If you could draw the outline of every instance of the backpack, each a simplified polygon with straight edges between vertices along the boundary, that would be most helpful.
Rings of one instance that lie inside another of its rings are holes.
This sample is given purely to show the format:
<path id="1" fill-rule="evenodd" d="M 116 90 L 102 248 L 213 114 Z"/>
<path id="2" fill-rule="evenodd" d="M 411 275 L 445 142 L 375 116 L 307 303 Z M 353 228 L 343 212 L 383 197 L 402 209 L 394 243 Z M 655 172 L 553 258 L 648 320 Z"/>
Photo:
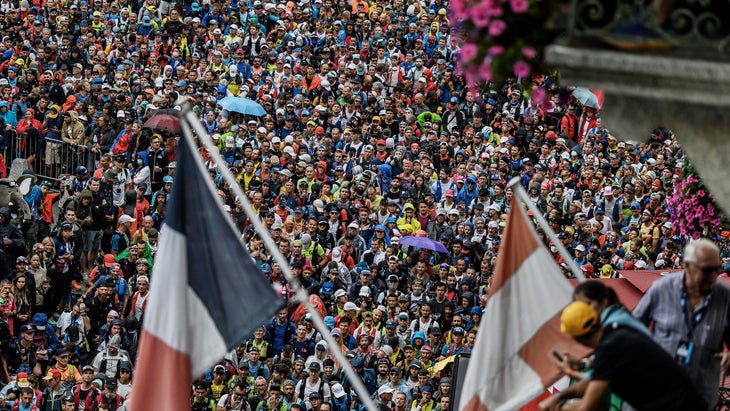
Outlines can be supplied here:
<path id="1" fill-rule="evenodd" d="M 312 240 L 313 244 L 314 244 L 310 261 L 313 268 L 313 269 L 317 269 L 320 257 L 321 257 L 318 253 L 318 248 L 322 247 L 321 246 L 318 242 L 313 239 Z M 324 247 L 321 248 L 324 249 Z"/>
<path id="2" fill-rule="evenodd" d="M 284 336 L 284 340 L 285 344 L 289 342 L 291 339 L 292 333 L 290 325 L 290 323 L 287 319 L 287 322 L 285 326 Z M 269 334 L 269 336 L 273 344 L 273 339 L 275 334 L 276 322 L 276 320 L 273 320 L 269 325 L 267 331 Z"/>
<path id="3" fill-rule="evenodd" d="M 306 388 L 306 379 L 302 379 L 301 382 L 301 387 L 299 391 L 299 397 L 300 401 L 305 399 L 304 395 Z M 318 392 L 323 401 L 324 401 L 324 394 L 323 396 L 324 388 L 324 384 L 325 384 L 324 380 L 320 377 Z"/>
<path id="4" fill-rule="evenodd" d="M 94 398 L 99 395 L 99 391 L 96 387 L 92 385 L 86 397 L 84 410 L 91 410 L 93 399 Z M 81 389 L 79 383 L 72 391 L 73 396 L 75 405 L 77 409 L 80 402 L 80 393 Z"/>
<path id="5" fill-rule="evenodd" d="M 19 411 L 19 409 L 21 401 L 19 399 L 15 401 L 12 410 L 15 411 Z M 38 411 L 38 410 L 37 406 L 33 404 L 30 409 L 30 411 Z"/>
<path id="6" fill-rule="evenodd" d="M 414 329 L 414 332 L 416 332 L 420 331 L 420 318 L 417 318 L 416 321 Z M 433 326 L 434 320 L 435 319 L 431 318 L 428 325 L 426 332 L 428 332 L 428 328 L 429 329 Z"/>

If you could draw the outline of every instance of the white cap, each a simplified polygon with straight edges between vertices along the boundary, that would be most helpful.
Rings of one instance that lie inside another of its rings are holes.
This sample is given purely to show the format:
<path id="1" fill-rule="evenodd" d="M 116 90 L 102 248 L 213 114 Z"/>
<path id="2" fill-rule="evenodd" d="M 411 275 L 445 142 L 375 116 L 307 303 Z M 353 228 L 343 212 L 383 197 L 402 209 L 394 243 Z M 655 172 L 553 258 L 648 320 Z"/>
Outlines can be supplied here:
<path id="1" fill-rule="evenodd" d="M 120 224 L 122 224 L 130 222 L 134 222 L 137 220 L 132 217 L 128 215 L 124 214 L 118 220 Z"/>
<path id="2" fill-rule="evenodd" d="M 392 387 L 386 385 L 382 385 L 378 390 L 378 396 L 382 396 L 384 394 L 392 394 L 394 390 L 393 389 Z"/>
<path id="3" fill-rule="evenodd" d="M 350 302 L 346 302 L 343 307 L 343 310 L 346 311 L 352 311 L 352 310 L 356 311 L 360 310 L 358 308 L 354 303 Z"/>
<path id="4" fill-rule="evenodd" d="M 345 396 L 346 394 L 344 389 L 342 385 L 338 383 L 336 383 L 332 385 L 331 390 L 333 395 L 337 398 L 341 398 Z"/>

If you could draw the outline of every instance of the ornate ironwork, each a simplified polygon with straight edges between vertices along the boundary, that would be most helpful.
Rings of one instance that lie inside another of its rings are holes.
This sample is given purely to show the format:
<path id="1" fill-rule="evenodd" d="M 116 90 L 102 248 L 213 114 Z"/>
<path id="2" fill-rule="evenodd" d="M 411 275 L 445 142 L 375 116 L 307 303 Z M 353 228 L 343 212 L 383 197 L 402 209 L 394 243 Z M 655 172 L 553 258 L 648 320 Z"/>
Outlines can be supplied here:
<path id="1" fill-rule="evenodd" d="M 730 54 L 730 0 L 571 0 L 568 26 L 571 39 L 591 38 L 627 48 L 691 48 L 695 50 L 699 48 L 718 50 L 725 54 Z"/>

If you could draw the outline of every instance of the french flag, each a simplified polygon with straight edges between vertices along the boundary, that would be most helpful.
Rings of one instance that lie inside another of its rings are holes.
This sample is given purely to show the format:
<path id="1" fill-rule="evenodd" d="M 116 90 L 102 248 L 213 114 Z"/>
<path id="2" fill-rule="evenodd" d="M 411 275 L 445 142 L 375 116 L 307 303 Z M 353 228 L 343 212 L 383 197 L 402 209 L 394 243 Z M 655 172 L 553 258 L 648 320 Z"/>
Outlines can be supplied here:
<path id="1" fill-rule="evenodd" d="M 145 313 L 130 409 L 135 411 L 154 410 L 189 410 L 191 406 L 192 381 L 223 357 L 237 343 L 251 335 L 256 328 L 274 316 L 283 303 L 243 246 L 241 240 L 230 219 L 222 209 L 222 205 L 196 149 L 192 136 L 185 132 L 180 140 L 177 153 L 177 168 L 166 220 L 161 232 L 160 246 L 154 266 L 149 299 Z"/>
<path id="2" fill-rule="evenodd" d="M 489 292 L 489 299 L 482 319 L 466 373 L 458 407 L 460 411 L 503 411 L 520 409 L 542 394 L 563 376 L 553 360 L 552 351 L 569 352 L 580 357 L 590 351 L 559 331 L 559 317 L 564 307 L 571 302 L 573 288 L 538 237 L 516 195 L 512 201 L 507 223 Z"/>

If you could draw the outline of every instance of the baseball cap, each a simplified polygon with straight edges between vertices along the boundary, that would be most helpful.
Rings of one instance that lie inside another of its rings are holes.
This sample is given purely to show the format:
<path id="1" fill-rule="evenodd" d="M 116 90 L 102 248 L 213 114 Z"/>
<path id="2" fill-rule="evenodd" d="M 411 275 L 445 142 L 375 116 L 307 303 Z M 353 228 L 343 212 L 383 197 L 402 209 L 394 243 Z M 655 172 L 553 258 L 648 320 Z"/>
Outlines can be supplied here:
<path id="1" fill-rule="evenodd" d="M 17 387 L 22 388 L 29 387 L 30 383 L 28 378 L 28 374 L 25 372 L 19 372 L 16 377 L 16 383 Z"/>
<path id="2" fill-rule="evenodd" d="M 599 323 L 598 313 L 589 305 L 582 301 L 574 301 L 565 308 L 561 314 L 560 325 L 562 332 L 576 338 L 583 336 L 595 328 Z"/>
<path id="3" fill-rule="evenodd" d="M 60 371 L 56 369 L 49 369 L 49 370 L 45 377 L 43 377 L 44 380 L 59 379 L 59 381 L 62 377 Z"/>
<path id="4" fill-rule="evenodd" d="M 392 394 L 394 390 L 393 388 L 387 385 L 382 385 L 378 390 L 378 396 L 380 396 L 386 394 Z"/>
<path id="5" fill-rule="evenodd" d="M 121 224 L 131 222 L 133 222 L 137 220 L 128 215 L 124 214 L 119 219 L 119 223 Z"/>

